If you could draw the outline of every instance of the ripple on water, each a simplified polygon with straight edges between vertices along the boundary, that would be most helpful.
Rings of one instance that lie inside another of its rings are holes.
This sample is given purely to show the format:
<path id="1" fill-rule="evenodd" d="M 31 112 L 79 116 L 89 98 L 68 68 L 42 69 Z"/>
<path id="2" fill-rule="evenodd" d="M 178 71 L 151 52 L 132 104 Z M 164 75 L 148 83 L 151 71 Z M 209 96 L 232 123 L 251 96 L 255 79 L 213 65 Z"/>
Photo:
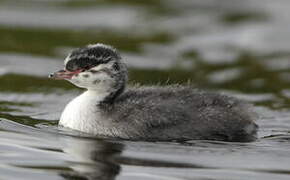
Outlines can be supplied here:
<path id="1" fill-rule="evenodd" d="M 118 2 L 114 0 L 104 1 L 79 0 L 67 1 L 13 1 L 2 0 L 0 11 L 0 34 L 2 34 L 0 47 L 0 179 L 61 179 L 148 180 L 211 179 L 256 180 L 289 179 L 290 158 L 289 154 L 290 138 L 289 62 L 290 42 L 288 36 L 290 30 L 289 21 L 289 1 L 278 0 L 274 1 L 270 0 L 259 1 L 221 0 L 217 3 L 211 0 L 195 1 L 181 0 L 177 2 L 169 0 L 127 1 Z M 65 104 L 80 92 L 68 83 L 48 80 L 46 75 L 62 67 L 63 60 L 67 52 L 76 47 L 95 42 L 103 42 L 116 46 L 130 67 L 131 83 L 139 82 L 147 84 L 187 83 L 190 79 L 196 86 L 238 97 L 254 104 L 254 109 L 260 116 L 258 123 L 260 127 L 258 141 L 250 143 L 236 143 L 205 141 L 193 141 L 181 144 L 174 142 L 132 142 L 107 139 L 100 139 L 66 129 L 57 127 L 57 121 Z"/>

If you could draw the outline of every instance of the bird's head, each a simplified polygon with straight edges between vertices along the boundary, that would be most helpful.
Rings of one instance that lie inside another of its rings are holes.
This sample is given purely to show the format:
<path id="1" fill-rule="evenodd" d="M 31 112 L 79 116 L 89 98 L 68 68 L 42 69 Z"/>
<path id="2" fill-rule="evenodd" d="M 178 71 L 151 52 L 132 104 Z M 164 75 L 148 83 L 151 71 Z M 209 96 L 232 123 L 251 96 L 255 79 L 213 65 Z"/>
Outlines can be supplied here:
<path id="1" fill-rule="evenodd" d="M 71 52 L 66 58 L 64 62 L 64 69 L 51 74 L 50 78 L 67 80 L 77 86 L 83 88 L 90 90 L 96 91 L 102 93 L 108 92 L 109 93 L 113 93 L 124 90 L 127 80 L 127 70 L 126 66 L 122 61 L 120 56 L 116 49 L 110 46 L 102 44 L 96 44 L 94 45 L 89 45 L 85 47 L 76 49 Z"/>

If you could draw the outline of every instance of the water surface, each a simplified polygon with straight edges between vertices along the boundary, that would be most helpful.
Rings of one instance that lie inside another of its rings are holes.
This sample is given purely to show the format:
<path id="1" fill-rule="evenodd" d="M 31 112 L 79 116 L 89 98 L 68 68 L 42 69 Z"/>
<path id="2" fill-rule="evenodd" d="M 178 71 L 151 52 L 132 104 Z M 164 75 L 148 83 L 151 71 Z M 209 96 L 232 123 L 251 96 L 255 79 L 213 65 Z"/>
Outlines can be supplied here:
<path id="1" fill-rule="evenodd" d="M 290 157 L 289 153 L 290 143 L 290 65 L 289 12 L 290 2 L 286 0 L 219 0 L 175 1 L 171 0 L 125 1 L 60 0 L 34 0 L 20 1 L 0 0 L 0 7 L 0 179 L 37 179 L 50 180 L 54 179 L 143 180 L 186 180 L 190 179 L 207 180 L 241 180 L 290 179 Z M 68 52 L 73 48 L 96 42 L 100 42 L 112 45 L 119 49 L 130 70 L 130 84 L 139 83 L 146 85 L 159 84 L 190 83 L 199 88 L 203 88 L 244 99 L 254 104 L 254 109 L 260 116 L 258 123 L 260 127 L 258 141 L 250 143 L 235 143 L 208 141 L 192 141 L 184 144 L 159 142 L 136 142 L 100 139 L 57 127 L 59 117 L 65 105 L 82 91 L 65 82 L 46 79 L 48 74 L 62 67 L 63 60 Z"/>

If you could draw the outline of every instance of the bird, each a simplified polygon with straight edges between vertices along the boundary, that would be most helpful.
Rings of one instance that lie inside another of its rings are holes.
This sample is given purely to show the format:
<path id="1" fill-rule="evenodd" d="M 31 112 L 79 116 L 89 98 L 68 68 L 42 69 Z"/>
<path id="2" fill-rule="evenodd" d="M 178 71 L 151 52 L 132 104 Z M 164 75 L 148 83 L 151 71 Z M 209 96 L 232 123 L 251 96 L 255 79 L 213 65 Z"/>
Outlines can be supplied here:
<path id="1" fill-rule="evenodd" d="M 222 94 L 198 89 L 190 85 L 183 85 L 177 84 L 161 86 L 159 85 L 144 86 L 140 85 L 127 85 L 128 77 L 128 69 L 117 49 L 109 45 L 99 43 L 92 44 L 72 50 L 65 59 L 63 69 L 49 75 L 50 78 L 62 80 L 66 80 L 78 87 L 85 89 L 83 93 L 68 103 L 64 109 L 60 117 L 59 126 L 90 134 L 96 136 L 138 141 L 179 141 L 181 142 L 193 140 L 210 140 L 234 142 L 247 142 L 256 141 L 258 128 L 256 122 L 257 118 L 256 114 L 253 110 L 253 105 L 237 98 Z"/>

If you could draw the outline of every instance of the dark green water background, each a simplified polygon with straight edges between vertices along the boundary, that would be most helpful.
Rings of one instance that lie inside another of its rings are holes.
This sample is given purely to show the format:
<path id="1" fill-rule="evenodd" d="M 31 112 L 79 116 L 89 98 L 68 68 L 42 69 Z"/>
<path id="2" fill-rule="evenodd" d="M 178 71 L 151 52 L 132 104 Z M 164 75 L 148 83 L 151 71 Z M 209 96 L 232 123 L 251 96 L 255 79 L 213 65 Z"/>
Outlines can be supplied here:
<path id="1" fill-rule="evenodd" d="M 0 0 L 0 180 L 17 179 L 49 179 L 145 180 L 255 180 L 290 179 L 290 56 L 290 1 L 284 0 L 138 0 L 97 0 Z M 61 68 L 66 54 L 73 48 L 99 42 L 112 45 L 117 48 L 130 68 L 130 84 L 138 83 L 146 85 L 159 84 L 190 83 L 198 87 L 238 97 L 254 104 L 254 109 L 259 115 L 259 140 L 252 143 L 233 143 L 202 141 L 194 141 L 187 144 L 110 141 L 87 137 L 71 131 L 57 128 L 57 122 L 65 104 L 82 91 L 67 82 L 49 80 L 46 75 Z"/>

